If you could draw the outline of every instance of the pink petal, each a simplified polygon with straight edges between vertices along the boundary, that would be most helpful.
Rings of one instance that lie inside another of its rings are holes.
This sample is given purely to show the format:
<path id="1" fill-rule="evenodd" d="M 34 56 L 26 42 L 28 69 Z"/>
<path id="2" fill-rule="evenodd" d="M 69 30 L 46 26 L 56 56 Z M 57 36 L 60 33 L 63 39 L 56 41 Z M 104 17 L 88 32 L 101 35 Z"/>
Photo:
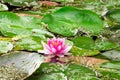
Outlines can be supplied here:
<path id="1" fill-rule="evenodd" d="M 51 48 L 54 46 L 51 44 L 47 45 Z"/>
<path id="2" fill-rule="evenodd" d="M 56 49 L 54 48 L 52 48 L 52 52 L 55 53 L 56 53 Z"/>
<path id="3" fill-rule="evenodd" d="M 58 57 L 64 57 L 64 55 L 62 54 L 57 54 Z"/>
<path id="4" fill-rule="evenodd" d="M 52 42 L 55 42 L 57 40 L 54 36 L 54 38 L 52 38 Z"/>
<path id="5" fill-rule="evenodd" d="M 62 47 L 61 46 L 60 44 L 57 49 L 59 50 L 57 51 L 60 51 Z"/>
<path id="6" fill-rule="evenodd" d="M 45 50 L 38 50 L 38 53 L 50 54 L 54 54 L 50 52 L 51 51 Z"/>
<path id="7" fill-rule="evenodd" d="M 50 47 L 51 42 L 52 43 L 50 39 L 48 39 L 48 44 Z"/>
<path id="8" fill-rule="evenodd" d="M 41 42 L 44 48 L 44 51 L 41 52 L 44 52 L 46 54 L 52 54 L 52 51 L 50 47 L 42 41 L 43 42 Z"/>
<path id="9" fill-rule="evenodd" d="M 48 50 L 44 50 L 45 53 L 43 54 L 53 54 L 53 52 Z"/>
<path id="10" fill-rule="evenodd" d="M 64 46 L 65 44 L 65 38 L 63 38 L 61 42 L 62 42 L 61 45 Z"/>
<path id="11" fill-rule="evenodd" d="M 66 46 L 60 51 L 62 52 L 59 52 L 64 54 L 68 52 L 72 47 L 73 46 Z"/>
<path id="12" fill-rule="evenodd" d="M 64 49 L 64 53 L 66 53 L 73 47 L 71 46 L 67 46 L 65 50 Z"/>

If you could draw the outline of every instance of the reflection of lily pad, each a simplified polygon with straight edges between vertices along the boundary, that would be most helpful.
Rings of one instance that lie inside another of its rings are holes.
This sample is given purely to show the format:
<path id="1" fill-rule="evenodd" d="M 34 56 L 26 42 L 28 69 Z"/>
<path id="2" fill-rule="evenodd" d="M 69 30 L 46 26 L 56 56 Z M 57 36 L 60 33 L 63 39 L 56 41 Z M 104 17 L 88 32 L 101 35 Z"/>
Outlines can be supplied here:
<path id="1" fill-rule="evenodd" d="M 13 80 L 22 80 L 32 74 L 40 65 L 43 61 L 43 57 L 36 53 L 22 52 L 12 52 L 12 53 L 2 56 L 0 56 L 0 79 L 3 80 L 9 80 L 11 78 Z"/>

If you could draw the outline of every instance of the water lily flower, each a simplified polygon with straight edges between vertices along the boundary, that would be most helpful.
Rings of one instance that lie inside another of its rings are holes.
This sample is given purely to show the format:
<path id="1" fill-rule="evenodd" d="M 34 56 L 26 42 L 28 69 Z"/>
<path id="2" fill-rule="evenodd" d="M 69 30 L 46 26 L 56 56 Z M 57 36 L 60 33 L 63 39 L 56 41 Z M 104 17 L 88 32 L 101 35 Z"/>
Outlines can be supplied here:
<path id="1" fill-rule="evenodd" d="M 38 50 L 38 52 L 40 52 L 41 54 L 41 52 L 48 55 L 53 55 L 58 57 L 62 57 L 68 53 L 68 51 L 73 47 L 71 46 L 70 45 L 65 43 L 65 38 L 51 38 L 53 39 L 48 39 L 47 44 L 43 42 L 42 43 L 42 44 L 44 48 L 44 50 L 40 51 L 42 50 Z"/>

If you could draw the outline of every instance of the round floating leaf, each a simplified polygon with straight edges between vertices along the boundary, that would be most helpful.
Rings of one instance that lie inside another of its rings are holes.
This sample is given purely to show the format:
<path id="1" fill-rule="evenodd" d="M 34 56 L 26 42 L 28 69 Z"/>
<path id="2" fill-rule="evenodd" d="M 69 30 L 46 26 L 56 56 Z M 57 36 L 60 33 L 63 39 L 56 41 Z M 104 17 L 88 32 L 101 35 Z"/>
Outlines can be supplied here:
<path id="1" fill-rule="evenodd" d="M 48 74 L 45 74 L 40 77 L 39 77 L 35 80 L 67 80 L 67 77 L 62 73 L 52 73 Z M 31 80 L 32 80 L 32 79 L 31 78 Z"/>
<path id="2" fill-rule="evenodd" d="M 111 21 L 116 23 L 120 23 L 120 9 L 114 9 L 109 11 L 108 11 L 105 16 Z"/>
<path id="3" fill-rule="evenodd" d="M 86 67 L 79 65 L 75 64 L 71 64 L 66 68 L 65 73 L 67 76 L 68 80 L 81 80 L 79 79 L 84 80 L 84 79 L 91 80 L 97 80 L 99 79 L 95 76 L 95 72 L 92 72 L 94 71 Z"/>
<path id="4" fill-rule="evenodd" d="M 40 49 L 42 49 L 41 39 L 39 37 L 35 38 L 37 37 L 25 37 L 27 38 L 23 38 L 16 42 L 15 45 L 15 50 L 25 50 L 32 51 L 36 51 Z M 39 39 L 38 40 L 38 38 L 39 38 Z"/>
<path id="5" fill-rule="evenodd" d="M 82 48 L 89 49 L 91 49 L 92 45 L 95 45 L 93 40 L 91 39 L 93 38 L 87 37 L 77 37 L 72 40 L 75 46 Z"/>
<path id="6" fill-rule="evenodd" d="M 112 50 L 111 51 L 107 51 L 103 53 L 101 53 L 102 55 L 112 60 L 116 61 L 120 61 L 120 51 Z"/>
<path id="7" fill-rule="evenodd" d="M 41 19 L 34 17 L 30 16 L 22 17 L 21 15 L 21 17 L 15 14 L 16 13 L 8 12 L 0 12 L 0 23 L 4 23 L 8 25 L 17 26 L 21 28 L 33 29 L 37 28 L 41 28 L 40 23 L 41 25 L 40 20 Z"/>
<path id="8" fill-rule="evenodd" d="M 0 30 L 3 35 L 6 36 L 12 37 L 18 35 L 28 35 L 32 33 L 28 30 L 23 28 L 22 28 L 18 26 L 9 25 L 2 23 L 0 23 Z"/>
<path id="9" fill-rule="evenodd" d="M 23 17 L 17 16 L 16 14 L 9 12 L 0 12 L 0 30 L 3 35 L 6 36 L 12 37 L 18 35 L 33 35 L 38 36 L 42 38 L 44 37 L 45 39 L 45 36 L 53 36 L 51 33 L 44 29 L 43 28 L 42 26 L 41 28 L 41 22 L 39 18 L 33 17 L 31 16 L 27 17 L 29 16 Z"/>
<path id="10" fill-rule="evenodd" d="M 0 23 L 13 24 L 17 23 L 16 24 L 19 22 L 20 22 L 20 17 L 15 14 L 11 12 L 0 12 Z"/>
<path id="11" fill-rule="evenodd" d="M 42 64 L 40 68 L 36 71 L 37 72 L 32 75 L 32 76 L 27 79 L 28 80 L 34 80 L 32 79 L 37 80 L 49 80 L 47 79 L 52 80 L 82 80 L 86 79 L 93 80 L 98 80 L 98 79 L 95 75 L 94 71 L 93 71 L 90 69 L 86 67 L 79 65 L 75 64 L 65 65 L 61 64 L 49 63 L 46 63 Z"/>
<path id="12" fill-rule="evenodd" d="M 120 78 L 120 68 L 119 64 L 120 66 L 120 61 L 114 61 L 110 62 L 106 62 L 100 65 L 101 69 L 100 67 L 99 72 L 100 72 L 103 79 L 106 79 L 109 80 L 107 79 L 112 80 L 119 80 Z"/>
<path id="13" fill-rule="evenodd" d="M 120 72 L 118 70 L 110 69 L 103 68 L 101 69 L 100 67 L 99 71 L 100 77 L 101 75 L 101 80 L 119 80 L 120 78 Z"/>
<path id="14" fill-rule="evenodd" d="M 95 50 L 108 50 L 114 48 L 116 48 L 118 45 L 114 43 L 109 41 L 105 41 L 101 39 L 97 39 L 95 42 L 91 37 L 87 37 L 83 36 L 84 37 L 77 37 L 72 40 L 75 46 L 76 46 L 80 48 L 88 49 Z"/>
<path id="15" fill-rule="evenodd" d="M 31 35 L 38 37 L 39 37 L 43 39 L 45 39 L 46 35 L 48 37 L 49 36 L 50 37 L 54 37 L 54 35 L 46 30 L 44 29 L 34 29 L 33 28 L 32 33 L 35 33 Z"/>
<path id="16" fill-rule="evenodd" d="M 0 53 L 6 53 L 11 50 L 13 49 L 13 44 L 7 41 L 0 41 Z"/>
<path id="17" fill-rule="evenodd" d="M 36 53 L 22 52 L 12 52 L 12 53 L 2 56 L 0 56 L 0 79 L 5 80 L 3 79 L 8 80 L 10 79 L 15 80 L 22 80 L 29 76 L 34 72 L 35 72 L 36 69 L 39 68 L 40 64 L 42 63 L 44 59 L 42 55 L 41 57 L 40 55 Z"/>
<path id="18" fill-rule="evenodd" d="M 64 36 L 74 36 L 77 32 L 80 27 L 83 31 L 85 31 L 90 32 L 96 34 L 98 34 L 103 27 L 103 23 L 100 17 L 96 14 L 95 13 L 88 10 L 80 10 L 76 8 L 70 7 L 63 7 L 52 14 L 48 14 L 43 17 L 42 20 L 44 23 L 48 24 L 48 29 L 53 32 L 59 34 L 63 35 Z"/>
<path id="19" fill-rule="evenodd" d="M 99 39 L 98 38 L 95 42 L 95 47 L 94 45 L 93 49 L 102 50 L 108 50 L 118 47 L 119 45 L 111 41 Z"/>
<path id="20" fill-rule="evenodd" d="M 115 69 L 120 70 L 120 61 L 114 61 L 110 62 L 106 62 L 100 65 L 103 69 L 104 68 Z"/>
<path id="21" fill-rule="evenodd" d="M 85 49 L 74 46 L 73 46 L 71 50 L 69 51 L 73 54 L 71 55 L 78 56 L 91 56 L 96 55 L 100 52 L 97 50 L 93 50 Z"/>

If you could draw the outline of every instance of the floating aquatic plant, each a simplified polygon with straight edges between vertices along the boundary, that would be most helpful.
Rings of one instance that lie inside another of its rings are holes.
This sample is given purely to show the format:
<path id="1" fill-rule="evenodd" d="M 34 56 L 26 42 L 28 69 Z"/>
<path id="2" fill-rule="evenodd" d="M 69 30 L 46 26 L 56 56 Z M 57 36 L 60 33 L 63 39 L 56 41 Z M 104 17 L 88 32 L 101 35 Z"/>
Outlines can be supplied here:
<path id="1" fill-rule="evenodd" d="M 41 52 L 48 55 L 53 55 L 58 57 L 62 57 L 67 54 L 69 50 L 70 50 L 72 46 L 70 46 L 70 45 L 65 43 L 65 38 L 51 38 L 53 39 L 48 39 L 47 43 L 46 45 L 43 41 L 42 44 L 44 48 L 44 50 L 38 50 L 38 52 L 40 52 L 41 54 Z"/>
<path id="2" fill-rule="evenodd" d="M 65 38 L 55 38 L 55 37 L 51 39 L 48 39 L 47 44 L 43 42 L 42 43 L 42 44 L 44 48 L 44 50 L 38 50 L 39 53 L 43 53 L 48 56 L 52 56 L 51 60 L 55 60 L 53 61 L 56 62 L 56 58 L 63 57 L 65 56 L 63 55 L 67 55 L 68 51 L 73 47 L 71 45 L 67 44 Z"/>

